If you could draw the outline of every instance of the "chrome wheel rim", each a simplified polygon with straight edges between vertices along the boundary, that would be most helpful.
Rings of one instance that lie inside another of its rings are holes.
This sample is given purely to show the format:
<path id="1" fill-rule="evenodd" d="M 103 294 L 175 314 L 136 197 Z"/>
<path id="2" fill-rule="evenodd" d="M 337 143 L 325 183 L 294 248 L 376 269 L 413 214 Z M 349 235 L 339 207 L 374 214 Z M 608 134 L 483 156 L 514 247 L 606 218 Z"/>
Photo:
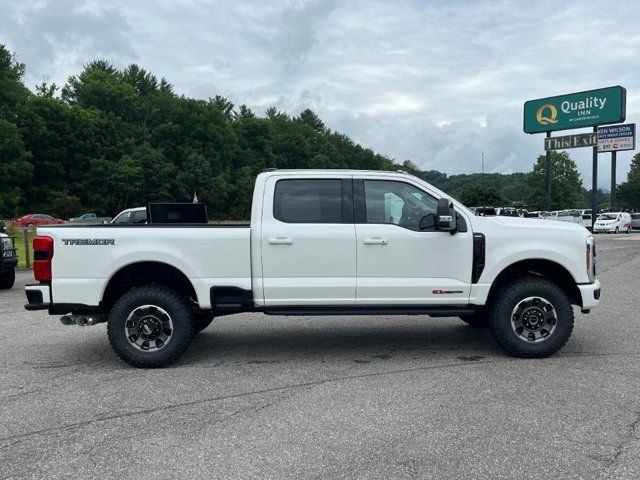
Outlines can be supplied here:
<path id="1" fill-rule="evenodd" d="M 523 341 L 529 343 L 537 343 L 542 342 L 551 337 L 557 326 L 557 314 L 553 305 L 547 300 L 541 297 L 533 296 L 519 301 L 512 311 L 511 320 L 512 331 Z"/>
<path id="2" fill-rule="evenodd" d="M 139 350 L 147 352 L 151 352 L 159 350 L 163 348 L 170 342 L 173 332 L 173 325 L 171 317 L 165 310 L 158 306 L 154 305 L 143 305 L 136 308 L 129 314 L 125 323 L 125 333 L 128 340 L 133 347 Z"/>

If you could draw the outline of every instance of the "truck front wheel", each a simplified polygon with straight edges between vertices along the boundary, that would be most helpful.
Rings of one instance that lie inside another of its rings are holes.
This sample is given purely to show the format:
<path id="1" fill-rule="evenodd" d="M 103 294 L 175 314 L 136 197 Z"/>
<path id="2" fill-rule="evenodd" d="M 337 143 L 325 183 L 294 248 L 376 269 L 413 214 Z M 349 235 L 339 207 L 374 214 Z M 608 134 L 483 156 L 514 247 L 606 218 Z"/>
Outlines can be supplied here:
<path id="1" fill-rule="evenodd" d="M 176 292 L 164 286 L 148 285 L 130 290 L 116 302 L 109 315 L 107 328 L 108 336 L 111 346 L 121 359 L 134 367 L 151 368 L 163 367 L 174 362 L 184 353 L 195 333 L 195 323 L 190 309 L 186 300 Z"/>
<path id="2" fill-rule="evenodd" d="M 536 277 L 525 277 L 508 283 L 498 291 L 490 309 L 489 320 L 490 331 L 498 344 L 513 356 L 528 358 L 541 358 L 553 355 L 567 342 L 572 332 L 574 320 L 573 310 L 567 294 L 557 285 L 545 279 Z"/>
<path id="3" fill-rule="evenodd" d="M 15 269 L 12 268 L 4 272 L 0 273 L 0 289 L 8 289 L 12 288 L 15 282 Z"/>

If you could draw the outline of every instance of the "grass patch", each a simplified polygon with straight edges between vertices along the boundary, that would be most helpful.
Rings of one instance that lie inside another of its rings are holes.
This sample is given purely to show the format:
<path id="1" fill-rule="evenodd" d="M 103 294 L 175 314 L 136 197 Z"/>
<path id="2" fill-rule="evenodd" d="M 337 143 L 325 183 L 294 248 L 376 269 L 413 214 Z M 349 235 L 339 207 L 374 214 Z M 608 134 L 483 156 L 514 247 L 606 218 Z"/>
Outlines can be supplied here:
<path id="1" fill-rule="evenodd" d="M 18 268 L 26 268 L 25 241 L 24 233 L 25 229 L 9 227 L 6 230 L 7 235 L 14 237 L 14 243 L 18 253 Z M 28 230 L 28 241 L 30 261 L 30 265 L 33 266 L 33 239 L 36 233 L 35 230 Z"/>

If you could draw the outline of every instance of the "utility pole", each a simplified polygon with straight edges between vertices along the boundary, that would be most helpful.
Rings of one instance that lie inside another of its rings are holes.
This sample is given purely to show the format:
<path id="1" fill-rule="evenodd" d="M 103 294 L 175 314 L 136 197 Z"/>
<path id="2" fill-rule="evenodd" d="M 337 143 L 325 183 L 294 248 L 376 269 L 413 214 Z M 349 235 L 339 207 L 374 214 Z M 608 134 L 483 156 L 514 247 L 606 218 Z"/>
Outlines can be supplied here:
<path id="1" fill-rule="evenodd" d="M 549 212 L 551 209 L 551 194 L 552 196 L 551 187 L 552 184 L 551 179 L 552 179 L 551 174 L 552 165 L 551 162 L 551 150 L 547 150 L 546 153 L 545 178 L 546 190 L 546 195 L 545 210 Z M 546 137 L 549 138 L 551 137 L 551 131 L 546 132 Z"/>
<path id="2" fill-rule="evenodd" d="M 611 151 L 611 194 L 610 192 L 611 198 L 611 210 L 615 212 L 616 210 L 616 169 L 617 151 Z"/>
<path id="3" fill-rule="evenodd" d="M 486 213 L 486 207 L 485 203 L 486 195 L 484 177 L 484 152 L 482 152 L 481 155 L 481 172 L 482 170 L 481 177 L 481 181 L 482 201 L 483 217 Z"/>
<path id="4" fill-rule="evenodd" d="M 598 147 L 597 142 L 593 149 L 592 176 L 592 197 L 591 201 L 592 205 L 592 214 L 591 218 L 592 222 L 592 231 L 596 220 L 597 212 L 597 187 L 598 153 Z M 598 127 L 594 125 L 593 130 L 597 136 L 597 131 Z"/>

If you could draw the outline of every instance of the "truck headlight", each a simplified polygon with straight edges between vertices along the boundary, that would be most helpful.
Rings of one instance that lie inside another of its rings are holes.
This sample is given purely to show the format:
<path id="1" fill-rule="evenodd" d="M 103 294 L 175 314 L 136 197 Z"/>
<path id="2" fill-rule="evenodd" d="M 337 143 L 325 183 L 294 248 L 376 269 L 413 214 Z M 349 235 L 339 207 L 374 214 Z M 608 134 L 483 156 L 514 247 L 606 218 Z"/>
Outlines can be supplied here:
<path id="1" fill-rule="evenodd" d="M 2 245 L 1 246 L 0 251 L 2 251 L 2 256 L 5 257 L 9 257 L 13 256 L 13 244 L 11 239 L 7 237 L 4 237 L 0 239 L 2 241 Z"/>
<path id="2" fill-rule="evenodd" d="M 594 236 L 588 236 L 586 242 L 586 266 L 588 277 L 590 282 L 594 282 L 596 275 L 596 244 Z"/>

